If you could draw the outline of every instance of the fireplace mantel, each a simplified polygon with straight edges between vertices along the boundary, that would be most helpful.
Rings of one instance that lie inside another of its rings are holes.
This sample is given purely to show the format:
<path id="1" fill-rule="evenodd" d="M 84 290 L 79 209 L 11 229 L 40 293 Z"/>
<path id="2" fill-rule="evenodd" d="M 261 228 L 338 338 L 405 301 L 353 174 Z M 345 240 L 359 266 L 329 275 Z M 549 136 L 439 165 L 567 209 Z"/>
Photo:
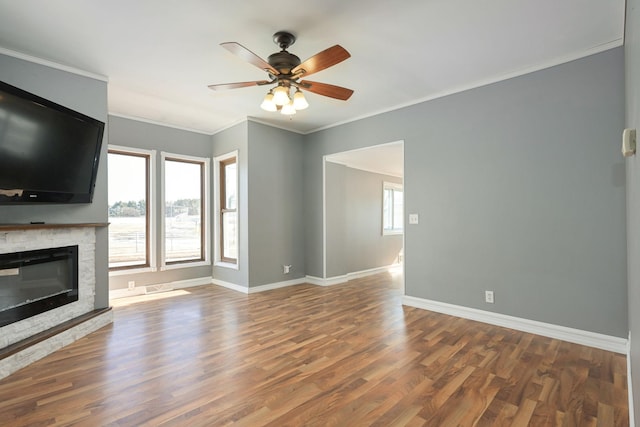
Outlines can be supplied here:
<path id="1" fill-rule="evenodd" d="M 42 229 L 50 229 L 73 228 L 92 227 L 94 228 L 105 227 L 109 225 L 109 223 L 29 223 L 27 224 L 0 224 L 0 232 L 7 231 L 29 230 Z"/>

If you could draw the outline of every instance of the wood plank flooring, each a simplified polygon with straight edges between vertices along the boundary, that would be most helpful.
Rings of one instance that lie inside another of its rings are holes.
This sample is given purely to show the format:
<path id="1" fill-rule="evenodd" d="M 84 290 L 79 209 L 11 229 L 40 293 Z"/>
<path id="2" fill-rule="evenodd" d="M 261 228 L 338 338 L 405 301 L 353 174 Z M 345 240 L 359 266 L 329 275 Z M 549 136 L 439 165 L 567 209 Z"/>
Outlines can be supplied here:
<path id="1" fill-rule="evenodd" d="M 386 273 L 330 287 L 303 285 L 248 295 L 213 286 L 200 287 L 114 301 L 114 323 L 0 381 L 0 426 L 11 426 L 411 426 L 628 426 L 626 356 L 400 305 L 401 290 L 397 279 Z"/>

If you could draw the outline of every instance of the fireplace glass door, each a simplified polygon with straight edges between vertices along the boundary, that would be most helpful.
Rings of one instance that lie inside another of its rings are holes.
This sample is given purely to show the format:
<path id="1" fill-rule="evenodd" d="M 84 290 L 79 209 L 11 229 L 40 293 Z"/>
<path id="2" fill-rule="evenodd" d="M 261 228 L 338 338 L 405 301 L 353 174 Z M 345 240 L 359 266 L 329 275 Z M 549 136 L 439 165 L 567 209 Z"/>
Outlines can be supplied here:
<path id="1" fill-rule="evenodd" d="M 53 248 L 4 254 L 0 254 L 0 327 L 41 313 L 78 300 L 78 246 L 66 246 L 68 247 Z"/>

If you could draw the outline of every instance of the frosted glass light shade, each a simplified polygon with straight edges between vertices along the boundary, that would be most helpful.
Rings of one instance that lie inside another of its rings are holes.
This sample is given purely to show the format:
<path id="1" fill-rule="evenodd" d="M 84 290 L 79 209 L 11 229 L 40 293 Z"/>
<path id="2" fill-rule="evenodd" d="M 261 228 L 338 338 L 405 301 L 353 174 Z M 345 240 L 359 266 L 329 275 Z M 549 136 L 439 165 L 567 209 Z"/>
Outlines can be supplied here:
<path id="1" fill-rule="evenodd" d="M 298 89 L 295 93 L 293 99 L 293 105 L 296 110 L 301 110 L 306 109 L 309 105 L 305 98 L 303 93 Z"/>
<path id="2" fill-rule="evenodd" d="M 277 111 L 277 107 L 273 100 L 274 96 L 272 91 L 269 91 L 266 95 L 261 105 L 262 110 L 273 112 Z"/>
<path id="3" fill-rule="evenodd" d="M 296 114 L 296 110 L 292 102 L 289 103 L 284 105 L 281 110 L 281 113 L 285 115 L 291 115 Z"/>
<path id="4" fill-rule="evenodd" d="M 283 106 L 289 103 L 290 101 L 287 88 L 283 86 L 277 86 L 273 91 L 273 101 L 276 105 L 281 106 Z"/>

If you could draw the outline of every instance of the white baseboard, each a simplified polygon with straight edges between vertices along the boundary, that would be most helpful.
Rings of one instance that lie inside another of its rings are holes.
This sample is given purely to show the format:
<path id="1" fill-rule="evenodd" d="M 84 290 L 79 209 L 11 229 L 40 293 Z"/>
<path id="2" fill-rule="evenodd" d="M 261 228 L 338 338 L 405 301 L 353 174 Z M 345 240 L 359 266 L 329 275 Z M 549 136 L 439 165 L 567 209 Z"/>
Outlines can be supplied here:
<path id="1" fill-rule="evenodd" d="M 214 278 L 212 282 L 215 285 L 221 286 L 232 290 L 246 294 L 250 294 L 255 293 L 297 285 L 305 283 L 309 283 L 306 278 L 299 278 L 281 282 L 277 282 L 258 286 L 250 287 L 246 287 L 217 279 Z"/>
<path id="2" fill-rule="evenodd" d="M 311 284 L 319 286 L 330 286 L 347 282 L 347 275 L 342 276 L 337 276 L 330 278 L 321 278 L 313 276 L 306 276 L 306 281 Z"/>
<path id="3" fill-rule="evenodd" d="M 306 277 L 301 277 L 303 278 L 294 279 L 286 281 L 262 285 L 248 288 L 248 293 L 254 293 L 277 289 L 307 283 Z"/>
<path id="4" fill-rule="evenodd" d="M 213 278 L 212 281 L 213 284 L 219 286 L 232 290 L 246 294 L 250 293 L 249 292 L 247 287 L 228 282 Z"/>
<path id="5" fill-rule="evenodd" d="M 175 289 L 179 289 L 212 284 L 212 277 L 202 277 L 200 278 L 190 279 L 178 281 L 171 282 L 165 283 Z"/>
<path id="6" fill-rule="evenodd" d="M 150 285 L 148 286 L 162 286 L 175 289 L 185 288 L 210 284 L 221 286 L 239 292 L 247 294 L 260 292 L 297 285 L 305 283 L 322 286 L 328 286 L 347 282 L 351 280 L 385 272 L 398 267 L 398 264 L 381 267 L 350 273 L 345 275 L 324 279 L 311 276 L 252 287 L 247 287 L 224 281 L 214 278 L 207 277 Z M 110 298 L 113 299 L 148 294 L 146 286 L 138 286 L 131 289 L 120 289 L 110 290 Z"/>
<path id="7" fill-rule="evenodd" d="M 405 305 L 468 319 L 535 334 L 592 347 L 623 354 L 627 353 L 627 339 L 557 325 L 476 309 L 430 300 L 409 296 L 403 296 L 403 304 Z"/>
<path id="8" fill-rule="evenodd" d="M 147 285 L 150 287 L 163 287 L 177 289 L 187 288 L 197 286 L 207 285 L 212 283 L 211 277 L 203 277 L 199 278 L 196 278 L 150 285 Z M 135 296 L 148 294 L 147 286 L 143 285 L 144 286 L 137 286 L 130 290 L 129 288 L 110 290 L 109 293 L 109 298 L 114 299 Z"/>
<path id="9" fill-rule="evenodd" d="M 226 282 L 223 280 L 217 279 L 215 278 L 210 282 L 217 286 L 221 286 L 224 288 L 230 289 L 233 291 L 240 292 L 244 294 L 248 294 L 250 289 L 245 286 L 239 285 L 234 284 L 236 283 Z"/>
<path id="10" fill-rule="evenodd" d="M 243 286 L 219 280 L 214 278 L 212 283 L 214 284 L 247 294 L 259 292 L 307 283 L 319 286 L 330 286 L 347 282 L 351 280 L 377 274 L 383 272 L 387 272 L 400 266 L 399 264 L 395 264 L 387 266 L 380 267 L 349 273 L 345 275 L 326 278 L 321 278 L 307 275 L 307 277 L 257 286 L 248 288 Z"/>
<path id="11" fill-rule="evenodd" d="M 347 273 L 347 280 L 352 280 L 369 276 L 385 272 L 388 272 L 397 268 L 401 267 L 401 264 L 394 264 L 390 265 L 363 270 L 355 272 Z"/>
<path id="12" fill-rule="evenodd" d="M 347 282 L 356 279 L 365 277 L 392 270 L 400 267 L 400 264 L 394 264 L 386 266 L 380 267 L 348 273 L 344 275 L 327 278 L 320 278 L 313 276 L 306 276 L 307 282 L 314 285 L 323 286 L 330 286 Z"/>

